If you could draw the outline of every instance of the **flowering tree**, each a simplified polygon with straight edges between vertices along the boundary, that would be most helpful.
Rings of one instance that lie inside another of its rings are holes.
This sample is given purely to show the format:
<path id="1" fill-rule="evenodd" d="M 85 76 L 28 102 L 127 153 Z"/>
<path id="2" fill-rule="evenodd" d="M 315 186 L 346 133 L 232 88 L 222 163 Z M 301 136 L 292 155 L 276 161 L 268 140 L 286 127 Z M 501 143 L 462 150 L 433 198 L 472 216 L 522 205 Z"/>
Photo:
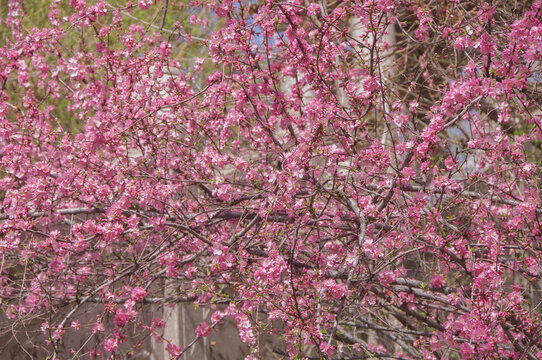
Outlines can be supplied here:
<path id="1" fill-rule="evenodd" d="M 83 354 L 123 359 L 138 350 L 127 346 L 129 338 L 149 335 L 163 340 L 174 359 L 222 322 L 232 318 L 253 359 L 260 356 L 259 337 L 266 332 L 281 338 L 283 346 L 275 352 L 291 358 L 479 359 L 483 358 L 542 359 L 541 277 L 542 247 L 540 191 L 541 113 L 542 1 L 318 1 L 302 0 L 160 2 L 52 1 L 43 26 L 37 27 L 24 19 L 29 7 L 23 1 L 10 0 L 1 21 L 6 38 L 0 50 L 0 230 L 2 331 L 17 339 L 25 332 L 45 334 L 39 350 L 51 358 L 71 358 Z M 162 319 L 147 320 L 144 313 L 153 305 L 188 301 L 212 311 L 211 319 L 198 327 L 193 339 L 184 344 L 169 343 Z M 84 349 L 70 349 L 65 342 L 77 332 L 86 332 L 90 338 Z M 94 306 L 101 309 L 91 323 L 79 320 L 81 310 Z"/>

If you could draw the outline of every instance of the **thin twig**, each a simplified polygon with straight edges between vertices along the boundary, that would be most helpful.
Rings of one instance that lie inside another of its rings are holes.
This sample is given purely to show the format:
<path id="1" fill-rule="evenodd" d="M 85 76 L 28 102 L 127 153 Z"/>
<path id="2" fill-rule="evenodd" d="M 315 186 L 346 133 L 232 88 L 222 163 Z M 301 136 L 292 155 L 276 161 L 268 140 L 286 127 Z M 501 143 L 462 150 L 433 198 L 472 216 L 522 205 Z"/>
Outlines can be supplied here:
<path id="1" fill-rule="evenodd" d="M 164 26 L 167 14 L 169 0 L 165 0 L 163 12 L 161 21 L 160 26 L 160 30 L 162 30 Z"/>

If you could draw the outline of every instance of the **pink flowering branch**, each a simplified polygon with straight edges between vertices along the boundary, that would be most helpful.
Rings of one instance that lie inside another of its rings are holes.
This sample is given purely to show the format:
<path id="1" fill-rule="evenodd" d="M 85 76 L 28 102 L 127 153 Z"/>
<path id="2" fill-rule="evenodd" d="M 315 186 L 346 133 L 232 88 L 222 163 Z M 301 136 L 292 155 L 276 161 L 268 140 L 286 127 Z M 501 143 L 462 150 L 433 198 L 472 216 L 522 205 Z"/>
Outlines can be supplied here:
<path id="1" fill-rule="evenodd" d="M 2 24 L 6 42 L 0 49 L 0 289 L 3 334 L 21 351 L 40 357 L 62 357 L 85 354 L 97 358 L 154 350 L 160 340 L 172 358 L 198 346 L 202 351 L 216 324 L 230 322 L 249 351 L 237 357 L 266 358 L 271 347 L 288 358 L 488 358 L 533 359 L 542 356 L 539 288 L 542 274 L 539 142 L 542 138 L 540 79 L 541 1 L 498 3 L 354 1 L 216 1 L 182 2 L 141 0 L 119 6 L 102 1 L 54 2 L 35 12 L 22 0 L 10 0 Z M 180 306 L 203 308 L 207 317 L 195 327 L 196 337 L 183 344 L 173 330 Z M 68 349 L 80 338 L 85 339 L 77 349 Z"/>

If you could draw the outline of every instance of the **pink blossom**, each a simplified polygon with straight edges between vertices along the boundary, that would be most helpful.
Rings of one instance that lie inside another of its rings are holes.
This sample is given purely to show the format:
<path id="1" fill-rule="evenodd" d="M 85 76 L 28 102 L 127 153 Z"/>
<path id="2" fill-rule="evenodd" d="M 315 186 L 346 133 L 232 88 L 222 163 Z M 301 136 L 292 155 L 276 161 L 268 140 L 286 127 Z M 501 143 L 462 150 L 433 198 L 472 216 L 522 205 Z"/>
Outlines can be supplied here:
<path id="1" fill-rule="evenodd" d="M 196 334 L 200 337 L 205 337 L 210 334 L 211 329 L 208 323 L 204 322 L 200 324 L 199 324 L 195 331 Z"/>
<path id="2" fill-rule="evenodd" d="M 152 327 L 155 328 L 163 328 L 165 325 L 164 321 L 162 319 L 158 318 L 154 318 L 152 321 Z"/>
<path id="3" fill-rule="evenodd" d="M 116 338 L 109 338 L 104 341 L 104 349 L 109 352 L 112 353 L 116 353 L 118 348 L 118 339 Z"/>
<path id="4" fill-rule="evenodd" d="M 445 165 L 448 170 L 452 170 L 456 168 L 457 166 L 456 160 L 451 157 L 447 157 L 445 161 Z"/>
<path id="5" fill-rule="evenodd" d="M 433 276 L 430 283 L 432 287 L 437 288 L 441 288 L 445 283 L 443 275 L 437 274 Z"/>
<path id="6" fill-rule="evenodd" d="M 132 289 L 131 294 L 131 299 L 136 302 L 144 300 L 147 294 L 146 290 L 144 288 L 140 287 L 136 287 Z"/>
<path id="7" fill-rule="evenodd" d="M 134 315 L 132 312 L 128 311 L 124 311 L 118 310 L 115 315 L 114 320 L 115 325 L 118 327 L 122 327 L 124 326 L 132 320 Z"/>
<path id="8" fill-rule="evenodd" d="M 172 358 L 173 357 L 177 357 L 181 355 L 183 351 L 182 346 L 179 345 L 179 346 L 169 343 L 166 346 L 166 350 Z"/>
<path id="9" fill-rule="evenodd" d="M 138 6 L 142 9 L 147 9 L 152 5 L 153 1 L 151 0 L 138 0 Z"/>
<path id="10" fill-rule="evenodd" d="M 320 350 L 328 356 L 332 356 L 334 351 L 334 347 L 330 344 L 324 341 L 322 341 L 320 345 Z"/>
<path id="11" fill-rule="evenodd" d="M 101 332 L 105 331 L 105 327 L 103 323 L 101 322 L 97 322 L 97 323 L 93 325 L 92 330 L 93 333 L 96 334 L 100 332 Z"/>

